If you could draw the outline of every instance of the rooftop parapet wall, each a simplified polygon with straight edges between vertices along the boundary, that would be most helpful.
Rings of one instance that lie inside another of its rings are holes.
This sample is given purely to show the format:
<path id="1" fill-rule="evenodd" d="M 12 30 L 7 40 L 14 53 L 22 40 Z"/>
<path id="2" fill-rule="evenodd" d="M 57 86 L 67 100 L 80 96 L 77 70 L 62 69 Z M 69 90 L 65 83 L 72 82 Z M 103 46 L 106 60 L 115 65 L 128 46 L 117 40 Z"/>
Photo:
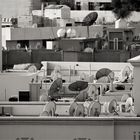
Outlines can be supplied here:
<path id="1" fill-rule="evenodd" d="M 139 137 L 140 121 L 140 119 L 136 117 L 100 117 L 68 117 L 33 117 L 29 116 L 31 117 L 1 117 L 0 120 L 0 139 L 14 140 L 17 139 L 21 140 L 24 139 L 34 140 L 39 139 L 51 139 L 56 140 L 60 139 L 75 140 L 80 140 L 78 139 L 87 140 L 118 140 L 134 140 L 134 139 Z M 54 134 L 55 131 L 55 136 Z"/>
<path id="2" fill-rule="evenodd" d="M 10 33 L 11 35 L 11 39 L 7 39 L 10 40 L 33 40 L 52 39 L 57 38 L 57 32 L 59 28 L 60 30 L 60 27 L 43 27 L 41 28 L 19 28 L 11 29 Z M 78 26 L 76 27 L 72 27 L 74 29 L 76 30 L 77 34 L 76 38 L 77 37 L 86 37 L 87 35 L 87 27 L 83 26 Z M 94 37 L 96 36 L 96 32 L 98 32 L 99 35 L 102 36 L 103 28 L 103 27 L 99 25 L 100 26 L 96 25 L 98 26 L 90 26 L 90 37 Z M 72 28 L 71 27 L 68 27 L 66 29 Z"/>

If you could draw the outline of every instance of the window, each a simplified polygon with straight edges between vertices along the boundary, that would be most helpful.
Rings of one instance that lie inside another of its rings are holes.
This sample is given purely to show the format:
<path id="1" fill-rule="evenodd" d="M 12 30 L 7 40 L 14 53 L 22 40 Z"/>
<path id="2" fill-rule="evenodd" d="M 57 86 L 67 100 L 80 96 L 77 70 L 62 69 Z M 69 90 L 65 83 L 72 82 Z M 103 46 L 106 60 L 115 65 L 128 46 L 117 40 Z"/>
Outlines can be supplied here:
<path id="1" fill-rule="evenodd" d="M 81 2 L 76 2 L 76 10 L 81 10 Z"/>
<path id="2" fill-rule="evenodd" d="M 93 2 L 89 2 L 88 5 L 88 9 L 90 10 L 94 10 L 94 3 Z"/>

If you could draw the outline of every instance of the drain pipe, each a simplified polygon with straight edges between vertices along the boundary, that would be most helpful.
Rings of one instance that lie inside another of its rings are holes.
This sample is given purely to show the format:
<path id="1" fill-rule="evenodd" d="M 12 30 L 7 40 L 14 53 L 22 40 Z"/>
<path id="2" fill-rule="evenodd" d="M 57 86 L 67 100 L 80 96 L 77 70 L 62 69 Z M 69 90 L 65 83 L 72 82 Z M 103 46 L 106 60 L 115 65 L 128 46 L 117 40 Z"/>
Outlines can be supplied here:
<path id="1" fill-rule="evenodd" d="M 133 58 L 128 60 L 128 62 L 130 62 L 134 67 L 133 71 L 134 75 L 132 76 L 134 76 L 133 87 L 133 92 L 134 100 L 134 104 L 135 114 L 136 112 L 137 116 L 140 116 L 140 55 L 138 56 L 137 56 Z"/>

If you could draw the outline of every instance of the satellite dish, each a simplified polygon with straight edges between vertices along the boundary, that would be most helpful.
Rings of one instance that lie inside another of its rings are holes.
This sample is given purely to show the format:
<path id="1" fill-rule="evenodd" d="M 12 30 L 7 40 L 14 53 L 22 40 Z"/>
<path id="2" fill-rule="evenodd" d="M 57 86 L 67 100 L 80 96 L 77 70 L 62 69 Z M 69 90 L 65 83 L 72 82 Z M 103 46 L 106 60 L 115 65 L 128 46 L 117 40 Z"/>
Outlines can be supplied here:
<path id="1" fill-rule="evenodd" d="M 87 90 L 88 94 L 88 97 L 94 101 L 96 100 L 99 93 L 98 94 L 98 90 L 96 86 L 94 85 L 90 85 L 88 92 Z"/>
<path id="2" fill-rule="evenodd" d="M 130 112 L 132 109 L 133 101 L 132 97 L 129 97 L 126 101 L 125 109 L 126 107 L 126 112 Z"/>
<path id="3" fill-rule="evenodd" d="M 92 101 L 89 106 L 88 109 L 88 116 L 99 116 L 101 112 L 101 104 L 100 103 L 96 101 Z"/>
<path id="4" fill-rule="evenodd" d="M 82 22 L 83 26 L 87 26 L 87 37 L 91 36 L 89 34 L 89 26 L 91 26 L 96 20 L 98 16 L 97 12 L 92 12 L 90 13 L 84 18 Z"/>
<path id="5" fill-rule="evenodd" d="M 70 27 L 67 31 L 67 37 L 73 38 L 76 37 L 76 30 L 71 28 Z"/>
<path id="6" fill-rule="evenodd" d="M 96 72 L 96 78 L 97 80 L 104 76 L 105 76 L 109 77 L 107 76 L 113 71 L 107 68 L 102 68 L 100 69 Z"/>
<path id="7" fill-rule="evenodd" d="M 21 49 L 21 45 L 22 44 L 18 43 L 17 42 L 16 49 Z"/>
<path id="8" fill-rule="evenodd" d="M 88 93 L 85 91 L 84 91 L 80 93 L 76 96 L 75 101 L 79 102 L 83 102 L 87 100 L 88 98 Z"/>
<path id="9" fill-rule="evenodd" d="M 88 82 L 84 81 L 77 81 L 72 83 L 68 86 L 69 90 L 74 91 L 78 91 L 79 92 L 86 89 L 88 86 Z"/>
<path id="10" fill-rule="evenodd" d="M 18 101 L 18 96 L 16 95 L 12 95 L 9 99 L 9 101 L 14 102 Z"/>
<path id="11" fill-rule="evenodd" d="M 74 116 L 82 116 L 80 117 L 84 116 L 84 108 L 83 104 L 78 104 L 76 107 L 75 111 Z"/>
<path id="12" fill-rule="evenodd" d="M 88 14 L 83 20 L 83 26 L 90 26 L 97 20 L 98 14 L 97 12 L 92 12 Z"/>
<path id="13" fill-rule="evenodd" d="M 57 32 L 57 36 L 60 37 L 65 37 L 66 35 L 66 30 L 63 28 L 59 29 Z"/>
<path id="14" fill-rule="evenodd" d="M 41 49 L 41 43 L 39 42 L 37 42 L 35 46 L 36 49 Z"/>
<path id="15" fill-rule="evenodd" d="M 121 75 L 121 81 L 124 81 L 128 79 L 132 73 L 132 71 L 129 66 L 126 66 L 126 68 L 125 66 L 123 70 L 122 68 Z"/>
<path id="16" fill-rule="evenodd" d="M 117 108 L 117 101 L 114 99 L 113 99 L 109 102 L 108 107 L 108 112 L 111 113 L 115 113 Z"/>
<path id="17" fill-rule="evenodd" d="M 113 71 L 111 72 L 110 72 L 108 76 L 110 80 L 114 80 L 115 74 Z"/>
<path id="18" fill-rule="evenodd" d="M 51 74 L 51 78 L 54 82 L 57 78 L 62 78 L 61 71 L 61 67 L 59 66 L 55 66 L 55 67 Z"/>
<path id="19" fill-rule="evenodd" d="M 32 28 L 37 28 L 38 27 L 37 23 L 34 23 L 32 26 Z"/>
<path id="20" fill-rule="evenodd" d="M 63 85 L 62 80 L 61 78 L 57 78 L 51 85 L 49 91 L 49 95 L 52 100 L 58 99 L 60 96 L 60 94 L 59 93 L 62 88 L 62 83 Z"/>
<path id="21" fill-rule="evenodd" d="M 53 101 L 49 102 L 44 106 L 43 111 L 40 115 L 41 116 L 54 116 L 55 114 L 56 109 L 56 105 L 55 102 L 51 102 Z"/>
<path id="22" fill-rule="evenodd" d="M 115 77 L 115 73 L 112 71 L 110 74 L 109 72 L 109 76 L 108 74 L 110 84 L 109 89 L 110 91 L 114 91 L 114 89 L 113 82 Z"/>
<path id="23" fill-rule="evenodd" d="M 70 106 L 69 110 L 69 114 L 70 116 L 74 116 L 75 115 L 75 111 L 78 105 L 76 102 L 73 102 Z"/>
<path id="24" fill-rule="evenodd" d="M 123 94 L 122 99 L 121 97 L 121 102 L 126 102 L 127 100 L 130 96 L 127 94 Z"/>
<path id="25" fill-rule="evenodd" d="M 32 72 L 33 73 L 37 72 L 37 69 L 35 65 L 30 65 L 28 69 L 28 72 Z"/>
<path id="26" fill-rule="evenodd" d="M 48 95 L 46 94 L 42 94 L 40 97 L 39 101 L 46 102 L 48 99 Z"/>
<path id="27" fill-rule="evenodd" d="M 84 52 L 89 53 L 93 53 L 93 49 L 89 47 L 88 47 L 84 49 Z"/>

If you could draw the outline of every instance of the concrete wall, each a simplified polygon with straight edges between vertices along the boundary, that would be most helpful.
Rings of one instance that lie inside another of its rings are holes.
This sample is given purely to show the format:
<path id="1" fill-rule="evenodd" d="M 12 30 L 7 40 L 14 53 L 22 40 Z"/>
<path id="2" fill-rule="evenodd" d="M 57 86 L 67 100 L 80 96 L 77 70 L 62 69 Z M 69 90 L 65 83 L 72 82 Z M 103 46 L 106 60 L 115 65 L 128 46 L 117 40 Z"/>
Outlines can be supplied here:
<path id="1" fill-rule="evenodd" d="M 102 23 L 103 22 L 103 18 L 105 18 L 105 21 L 111 23 L 109 22 L 114 22 L 116 19 L 112 11 L 89 11 L 85 10 L 79 11 L 74 10 L 72 11 L 71 12 L 71 18 L 74 18 L 76 22 L 77 21 L 82 21 L 84 17 L 88 14 L 92 12 L 97 12 L 98 14 L 98 18 L 96 22 L 98 23 Z M 126 20 L 130 21 L 139 22 L 140 21 L 140 17 L 139 14 L 140 12 L 134 12 L 133 12 L 131 16 Z"/>
<path id="2" fill-rule="evenodd" d="M 45 9 L 44 16 L 50 18 L 50 19 L 57 18 L 61 18 L 66 19 L 64 18 L 68 19 L 72 16 L 70 16 L 71 11 L 70 13 L 70 8 L 68 7 L 63 7 L 65 8 L 57 9 Z"/>
<path id="3" fill-rule="evenodd" d="M 18 18 L 18 27 L 24 28 L 25 27 L 32 27 L 33 23 L 33 19 L 32 15 L 24 15 L 19 17 Z"/>
<path id="4" fill-rule="evenodd" d="M 100 51 L 96 51 L 94 54 L 94 61 L 97 62 L 126 62 L 130 57 L 130 52 L 124 51 L 118 51 L 104 50 L 105 51 L 102 50 Z"/>
<path id="5" fill-rule="evenodd" d="M 48 140 L 80 140 L 78 139 L 87 140 L 134 140 L 139 139 L 140 121 L 140 119 L 135 117 L 116 117 L 111 116 L 113 117 L 104 117 L 100 118 L 96 117 L 87 117 L 89 118 L 83 117 L 67 117 L 62 118 L 56 117 L 51 117 L 53 118 L 47 117 L 10 117 L 0 118 L 0 139 L 3 140 L 13 140 L 18 139 L 20 140 L 25 139 L 32 140 L 30 139 L 39 140 L 37 139 L 43 140 L 47 139 Z"/>
<path id="6" fill-rule="evenodd" d="M 131 64 L 129 63 L 119 63 L 115 62 L 117 63 L 112 62 L 114 63 L 108 62 L 57 62 L 53 61 L 55 62 L 47 61 L 49 62 L 42 62 L 42 63 L 44 67 L 45 70 L 47 67 L 48 76 L 54 68 L 56 66 L 60 66 L 63 73 L 62 75 L 68 76 L 71 69 L 73 72 L 73 70 L 76 71 L 76 75 L 73 76 L 77 76 L 84 72 L 86 74 L 91 74 L 95 75 L 98 70 L 102 68 L 108 68 L 115 72 L 115 76 L 118 76 L 119 72 L 126 66 L 130 66 L 130 68 L 133 68 Z"/>
<path id="7" fill-rule="evenodd" d="M 24 73 L 3 73 L 1 74 L 0 75 L 0 90 L 1 88 L 0 97 L 0 101 L 5 101 L 5 100 L 7 101 L 11 95 L 18 95 L 19 91 L 29 91 L 29 84 L 31 81 L 33 77 L 34 79 L 36 74 Z"/>
<path id="8" fill-rule="evenodd" d="M 5 49 L 6 47 L 6 41 L 11 39 L 11 29 L 9 28 L 2 28 L 2 45 Z"/>
<path id="9" fill-rule="evenodd" d="M 73 19 L 69 18 L 70 19 L 56 19 L 57 26 L 60 27 L 66 27 L 68 25 L 66 24 L 71 24 L 73 27 L 75 25 L 75 21 Z"/>
<path id="10" fill-rule="evenodd" d="M 115 53 L 114 51 L 114 53 L 110 51 L 106 50 L 107 51 L 99 51 L 95 53 L 95 57 L 93 58 L 95 58 L 95 62 L 119 62 L 120 60 L 120 54 L 119 53 L 121 52 L 117 52 Z"/>
<path id="11" fill-rule="evenodd" d="M 14 64 L 29 63 L 39 63 L 42 61 L 66 61 L 83 62 L 125 62 L 129 59 L 131 58 L 131 52 L 111 51 L 107 50 L 101 51 L 97 51 L 92 54 L 81 52 L 66 51 L 60 52 L 62 51 L 57 52 L 51 51 L 45 49 L 41 49 L 37 50 L 34 49 L 30 52 L 28 52 L 24 50 L 17 50 L 3 51 L 3 67 L 6 68 L 12 67 Z M 134 53 L 133 56 L 134 58 Z"/>
<path id="12" fill-rule="evenodd" d="M 70 39 L 62 39 L 64 40 L 60 40 L 59 44 L 60 48 L 64 51 L 73 51 L 77 52 L 81 51 L 81 45 L 79 41 L 80 40 Z"/>
<path id="13" fill-rule="evenodd" d="M 47 27 L 41 28 L 42 27 L 38 28 L 16 28 L 12 29 L 11 27 L 10 31 L 11 29 L 10 35 L 11 33 L 11 37 L 10 40 L 35 40 L 46 39 L 50 39 L 57 38 L 57 32 L 59 28 L 60 30 L 60 27 Z M 66 27 L 66 30 L 70 28 L 72 28 L 76 30 L 76 37 L 85 37 L 89 36 L 87 34 L 87 27 L 83 26 L 75 26 L 71 27 Z M 89 29 L 90 30 L 89 37 L 95 37 L 97 32 L 100 36 L 102 36 L 103 28 L 103 26 L 101 25 L 92 25 L 94 26 L 90 26 Z"/>
<path id="14" fill-rule="evenodd" d="M 91 118 L 86 120 L 82 118 L 62 118 L 62 119 L 46 117 L 45 118 L 39 117 L 35 118 L 31 117 L 30 119 L 22 118 L 22 121 L 17 119 L 13 117 L 13 119 L 6 120 L 6 118 L 3 124 L 1 119 L 1 123 L 0 128 L 1 130 L 0 135 L 0 139 L 4 140 L 4 139 L 8 140 L 12 140 L 19 139 L 19 140 L 23 139 L 27 139 L 31 140 L 32 139 L 37 140 L 35 139 L 46 140 L 44 139 L 52 140 L 50 139 L 57 140 L 75 140 L 79 139 L 90 140 L 105 140 L 103 139 L 110 140 L 115 140 L 114 135 L 114 125 L 112 119 L 106 119 L 103 121 L 95 119 L 92 122 Z M 128 134 L 128 137 L 125 138 L 129 140 L 132 139 L 133 134 L 129 134 L 129 131 L 124 129 L 125 131 L 126 132 L 122 131 Z M 16 125 L 11 125 L 14 123 Z M 122 140 L 120 139 L 115 139 L 118 140 Z M 20 128 L 19 126 L 20 123 Z M 55 136 L 54 134 L 55 131 Z"/>
<path id="15" fill-rule="evenodd" d="M 25 26 L 27 27 L 32 26 L 32 10 L 37 10 L 41 9 L 41 0 L 3 0 L 5 1 L 0 0 L 0 12 L 2 15 L 2 17 L 11 18 L 13 17 L 18 18 L 18 26 L 21 27 L 25 27 Z"/>
<path id="16" fill-rule="evenodd" d="M 40 43 L 40 46 L 42 46 L 42 41 L 40 40 L 30 40 L 29 43 L 29 47 L 32 49 L 37 49 L 37 47 Z M 39 49 L 39 48 L 38 47 L 38 49 Z"/>
<path id="17" fill-rule="evenodd" d="M 28 53 L 24 51 L 20 50 L 22 51 L 18 50 L 14 50 L 16 51 L 8 51 L 7 56 L 7 64 L 10 66 L 14 66 L 12 65 L 17 64 L 30 63 L 31 62 L 31 58 L 30 53 Z"/>
<path id="18" fill-rule="evenodd" d="M 71 14 L 70 12 L 71 18 L 75 19 L 75 21 L 82 21 L 86 15 L 92 12 L 97 12 L 98 14 L 98 18 L 96 22 L 98 23 L 102 23 L 103 22 L 103 18 L 105 18 L 105 21 L 111 23 L 109 22 L 114 22 L 116 19 L 113 12 L 111 11 L 102 11 L 96 10 L 92 11 L 86 10 L 80 10 L 82 11 L 78 10 L 71 10 Z M 139 14 L 140 12 L 136 12 L 132 12 L 132 15 L 126 20 L 131 21 L 138 22 L 140 21 L 140 17 Z M 39 10 L 35 10 L 34 12 L 33 10 L 33 15 L 37 15 L 39 16 L 41 15 L 41 11 Z"/>
<path id="19" fill-rule="evenodd" d="M 6 46 L 7 50 L 11 49 L 9 50 L 14 50 L 18 48 L 16 48 L 17 44 L 17 41 L 8 41 L 6 42 Z"/>
<path id="20" fill-rule="evenodd" d="M 78 52 L 70 51 L 68 52 L 63 52 L 63 59 L 64 61 L 68 61 L 77 62 L 77 61 L 82 62 L 93 62 L 92 55 L 92 53 L 86 53 Z"/>
<path id="21" fill-rule="evenodd" d="M 36 10 L 35 9 L 37 10 L 41 8 L 41 3 L 40 1 L 42 0 L 3 0 L 5 1 L 1 0 L 0 1 L 0 12 L 2 15 L 2 17 L 18 17 L 24 15 L 30 15 L 32 10 Z"/>
<path id="22" fill-rule="evenodd" d="M 32 63 L 40 63 L 42 61 L 62 61 L 62 57 L 61 52 L 48 51 L 45 49 L 42 49 L 38 50 L 32 50 L 32 54 L 31 59 Z"/>

